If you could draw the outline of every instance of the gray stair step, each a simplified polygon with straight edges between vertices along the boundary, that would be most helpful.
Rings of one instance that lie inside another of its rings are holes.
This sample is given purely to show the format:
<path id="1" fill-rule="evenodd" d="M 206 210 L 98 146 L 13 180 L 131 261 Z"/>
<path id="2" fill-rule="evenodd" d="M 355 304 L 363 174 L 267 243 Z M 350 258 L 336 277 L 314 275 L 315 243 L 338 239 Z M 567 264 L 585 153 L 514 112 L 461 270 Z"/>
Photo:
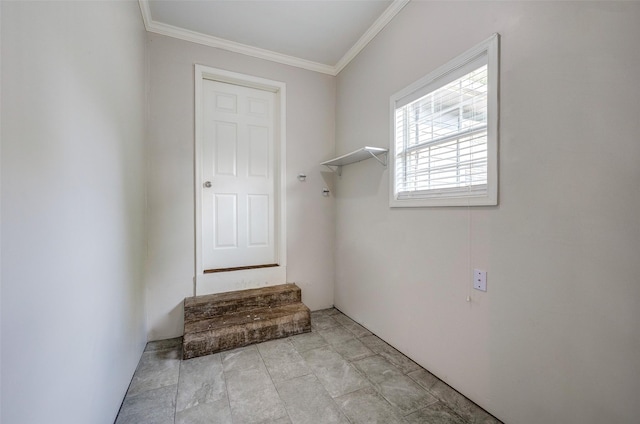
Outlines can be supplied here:
<path id="1" fill-rule="evenodd" d="M 273 307 L 259 308 L 248 311 L 235 312 L 202 320 L 185 323 L 185 331 L 183 341 L 183 358 L 188 359 L 265 341 L 311 331 L 310 311 L 301 301 Z"/>
<path id="2" fill-rule="evenodd" d="M 296 284 L 284 284 L 281 285 L 207 295 L 186 298 L 184 302 L 184 316 L 185 324 L 205 319 L 209 319 L 228 314 L 262 308 L 275 307 L 292 303 L 301 302 L 301 290 Z"/>

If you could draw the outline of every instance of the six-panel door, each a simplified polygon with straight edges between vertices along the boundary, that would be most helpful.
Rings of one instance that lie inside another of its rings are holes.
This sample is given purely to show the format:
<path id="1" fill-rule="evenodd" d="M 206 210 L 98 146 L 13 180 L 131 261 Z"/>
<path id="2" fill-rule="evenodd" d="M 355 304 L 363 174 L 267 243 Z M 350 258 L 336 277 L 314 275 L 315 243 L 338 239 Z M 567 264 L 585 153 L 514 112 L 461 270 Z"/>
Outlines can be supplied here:
<path id="1" fill-rule="evenodd" d="M 274 129 L 275 123 L 274 108 L 275 94 L 271 92 L 209 80 L 205 80 L 203 88 L 204 94 L 203 101 L 204 117 L 202 163 L 202 223 L 203 265 L 205 270 L 272 264 L 277 263 L 275 247 L 274 198 Z"/>

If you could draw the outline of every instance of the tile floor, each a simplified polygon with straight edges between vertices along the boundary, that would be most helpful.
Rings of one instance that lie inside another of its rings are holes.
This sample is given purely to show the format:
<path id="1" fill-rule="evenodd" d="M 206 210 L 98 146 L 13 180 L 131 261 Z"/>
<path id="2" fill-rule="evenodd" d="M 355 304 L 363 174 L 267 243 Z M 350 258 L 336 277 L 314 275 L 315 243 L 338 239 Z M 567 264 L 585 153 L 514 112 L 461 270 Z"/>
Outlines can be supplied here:
<path id="1" fill-rule="evenodd" d="M 197 424 L 204 423 L 317 424 L 342 423 L 349 424 L 394 423 L 417 424 L 471 424 L 500 422 L 456 391 L 336 309 L 312 312 L 312 332 L 193 359 L 181 361 L 181 338 L 149 343 L 143 354 L 115 424 Z"/>

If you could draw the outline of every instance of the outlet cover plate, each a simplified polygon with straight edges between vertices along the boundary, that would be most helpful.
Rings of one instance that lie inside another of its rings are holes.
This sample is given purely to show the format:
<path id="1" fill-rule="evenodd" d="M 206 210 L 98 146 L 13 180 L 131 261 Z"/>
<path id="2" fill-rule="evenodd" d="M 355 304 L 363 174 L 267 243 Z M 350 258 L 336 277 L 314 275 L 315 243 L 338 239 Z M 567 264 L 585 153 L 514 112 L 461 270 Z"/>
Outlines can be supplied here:
<path id="1" fill-rule="evenodd" d="M 475 269 L 474 270 L 474 276 L 473 285 L 475 289 L 486 292 L 487 290 L 487 274 L 485 270 Z"/>

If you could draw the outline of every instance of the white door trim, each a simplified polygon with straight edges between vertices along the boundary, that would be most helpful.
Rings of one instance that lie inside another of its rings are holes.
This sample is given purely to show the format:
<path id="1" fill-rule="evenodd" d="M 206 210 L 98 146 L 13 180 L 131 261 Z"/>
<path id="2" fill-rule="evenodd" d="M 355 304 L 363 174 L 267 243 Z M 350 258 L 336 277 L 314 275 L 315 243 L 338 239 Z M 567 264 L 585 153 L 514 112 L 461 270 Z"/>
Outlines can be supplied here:
<path id="1" fill-rule="evenodd" d="M 194 156 L 195 168 L 194 183 L 195 205 L 195 264 L 194 295 L 198 295 L 243 289 L 282 283 L 286 282 L 286 121 L 286 83 L 195 64 L 195 149 Z M 276 220 L 275 241 L 278 266 L 273 268 L 256 269 L 208 274 L 204 273 L 202 254 L 202 192 L 201 188 L 202 176 L 202 165 L 200 155 L 203 145 L 203 80 L 211 80 L 243 86 L 272 92 L 276 94 L 275 106 L 278 119 L 276 123 L 274 142 L 276 178 L 275 185 L 275 214 Z"/>

